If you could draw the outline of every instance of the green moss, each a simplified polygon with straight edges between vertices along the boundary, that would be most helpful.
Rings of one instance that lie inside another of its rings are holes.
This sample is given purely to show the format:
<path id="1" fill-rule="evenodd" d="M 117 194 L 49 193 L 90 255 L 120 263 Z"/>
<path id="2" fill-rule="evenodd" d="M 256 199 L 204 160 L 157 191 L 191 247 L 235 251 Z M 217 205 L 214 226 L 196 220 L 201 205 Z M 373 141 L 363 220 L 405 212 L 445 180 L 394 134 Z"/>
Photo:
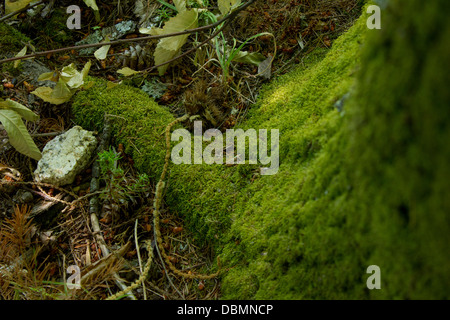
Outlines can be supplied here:
<path id="1" fill-rule="evenodd" d="M 30 40 L 30 39 L 18 31 L 14 28 L 10 26 L 5 23 L 0 23 L 0 49 L 1 47 L 0 55 L 0 59 L 11 57 L 18 53 Z M 13 69 L 13 62 L 9 62 L 11 63 L 0 64 L 0 72 L 9 72 L 15 74 L 21 69 Z"/>
<path id="2" fill-rule="evenodd" d="M 1 54 L 8 52 L 13 52 L 20 51 L 24 46 L 23 42 L 24 44 L 31 40 L 14 28 L 10 26 L 5 23 L 0 23 L 0 34 Z"/>
<path id="3" fill-rule="evenodd" d="M 329 52 L 315 51 L 293 72 L 277 79 L 263 89 L 242 129 L 280 129 L 280 169 L 275 176 L 259 176 L 256 166 L 171 165 L 165 199 L 169 209 L 182 215 L 197 240 L 213 244 L 224 265 L 234 267 L 222 277 L 223 299 L 314 299 L 449 298 L 450 257 L 446 253 L 450 238 L 448 183 L 450 176 L 449 122 L 450 118 L 448 80 L 449 25 L 446 20 L 447 1 L 439 0 L 425 8 L 419 0 L 407 0 L 393 4 L 383 15 L 383 29 L 369 31 L 366 27 L 367 15 L 363 15 L 353 27 L 336 41 Z M 118 129 L 118 136 L 132 154 L 138 168 L 158 179 L 162 164 L 164 144 L 160 134 L 173 117 L 138 90 L 123 86 L 107 91 L 102 83 L 77 95 L 73 106 L 77 121 L 88 127 L 100 129 L 104 111 L 127 119 Z M 382 290 L 368 290 L 366 268 L 373 264 L 381 267 Z M 349 92 L 343 112 L 338 112 L 334 104 Z"/>
<path id="4" fill-rule="evenodd" d="M 357 94 L 350 107 L 348 131 L 349 149 L 348 166 L 354 168 L 350 173 L 350 178 L 359 183 L 352 196 L 358 200 L 356 208 L 359 213 L 359 224 L 365 224 L 371 239 L 365 241 L 370 249 L 369 261 L 379 265 L 384 271 L 383 277 L 384 289 L 370 293 L 371 298 L 448 299 L 450 279 L 450 257 L 447 253 L 450 240 L 450 202 L 448 197 L 450 176 L 450 148 L 448 144 L 450 112 L 449 108 L 450 94 L 446 84 L 448 79 L 450 44 L 450 26 L 446 12 L 450 7 L 448 1 L 435 1 L 424 9 L 420 1 L 414 0 L 406 3 L 393 2 L 383 21 L 382 32 L 372 32 L 362 59 L 363 68 L 359 77 Z"/>

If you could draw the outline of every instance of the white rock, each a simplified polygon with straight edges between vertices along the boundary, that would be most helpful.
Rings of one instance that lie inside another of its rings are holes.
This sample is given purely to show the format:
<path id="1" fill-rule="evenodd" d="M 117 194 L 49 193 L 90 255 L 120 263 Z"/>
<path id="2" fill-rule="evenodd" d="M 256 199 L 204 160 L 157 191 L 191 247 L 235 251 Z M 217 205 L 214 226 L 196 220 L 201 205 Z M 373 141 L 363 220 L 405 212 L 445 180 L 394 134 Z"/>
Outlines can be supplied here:
<path id="1" fill-rule="evenodd" d="M 92 132 L 86 131 L 79 126 L 75 126 L 63 134 L 56 137 L 46 144 L 42 152 L 42 157 L 37 164 L 37 168 L 34 173 L 36 181 L 45 183 L 49 183 L 58 186 L 70 184 L 74 181 L 76 175 L 80 173 L 86 166 L 89 162 L 97 144 L 97 141 Z"/>

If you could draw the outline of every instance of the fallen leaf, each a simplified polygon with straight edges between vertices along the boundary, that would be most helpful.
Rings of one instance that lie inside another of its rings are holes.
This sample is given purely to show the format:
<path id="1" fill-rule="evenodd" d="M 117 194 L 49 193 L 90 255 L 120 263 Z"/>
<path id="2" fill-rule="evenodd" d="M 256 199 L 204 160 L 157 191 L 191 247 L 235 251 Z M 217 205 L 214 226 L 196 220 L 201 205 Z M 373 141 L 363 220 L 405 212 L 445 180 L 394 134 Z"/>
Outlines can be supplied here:
<path id="1" fill-rule="evenodd" d="M 35 90 L 31 93 L 37 96 L 47 102 L 54 104 L 61 104 L 69 101 L 73 94 L 67 86 L 64 81 L 60 79 L 54 89 L 47 87 L 40 87 Z"/>
<path id="2" fill-rule="evenodd" d="M 25 56 L 27 51 L 27 47 L 26 46 L 16 55 L 14 56 L 17 57 L 21 57 Z M 17 68 L 21 62 L 21 60 L 18 60 L 14 61 L 14 68 Z"/>
<path id="3" fill-rule="evenodd" d="M 119 85 L 118 83 L 113 83 L 115 82 L 108 81 L 107 84 L 107 89 L 110 89 L 115 87 Z"/>
<path id="4" fill-rule="evenodd" d="M 136 71 L 128 67 L 125 67 L 121 69 L 116 72 L 125 76 L 130 76 L 141 72 L 137 71 Z"/>
<path id="5" fill-rule="evenodd" d="M 31 2 L 34 0 L 5 0 L 5 14 L 8 14 L 19 10 L 25 7 Z"/>
<path id="6" fill-rule="evenodd" d="M 104 45 L 94 52 L 94 56 L 99 60 L 103 60 L 107 58 L 106 57 L 111 46 L 112 45 Z"/>

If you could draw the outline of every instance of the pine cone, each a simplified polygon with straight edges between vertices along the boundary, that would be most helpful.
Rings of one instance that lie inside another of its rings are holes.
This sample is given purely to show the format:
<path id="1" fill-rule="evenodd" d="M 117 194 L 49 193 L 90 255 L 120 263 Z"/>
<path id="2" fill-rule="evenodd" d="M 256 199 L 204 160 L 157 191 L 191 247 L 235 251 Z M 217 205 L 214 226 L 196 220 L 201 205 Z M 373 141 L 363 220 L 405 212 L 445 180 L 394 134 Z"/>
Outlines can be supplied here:
<path id="1" fill-rule="evenodd" d="M 138 44 L 130 45 L 130 49 L 125 51 L 119 58 L 119 63 L 121 63 L 123 67 L 128 67 L 134 70 L 142 70 L 151 67 L 151 59 L 150 54 L 147 48 L 142 47 Z"/>
<path id="2" fill-rule="evenodd" d="M 191 115 L 199 115 L 209 123 L 211 127 L 215 128 L 220 127 L 223 122 L 227 119 L 231 110 L 228 104 L 229 97 L 228 96 L 228 91 L 226 87 L 221 85 L 211 87 L 203 80 L 197 80 L 192 89 L 188 90 L 184 93 L 184 104 L 187 114 Z"/>

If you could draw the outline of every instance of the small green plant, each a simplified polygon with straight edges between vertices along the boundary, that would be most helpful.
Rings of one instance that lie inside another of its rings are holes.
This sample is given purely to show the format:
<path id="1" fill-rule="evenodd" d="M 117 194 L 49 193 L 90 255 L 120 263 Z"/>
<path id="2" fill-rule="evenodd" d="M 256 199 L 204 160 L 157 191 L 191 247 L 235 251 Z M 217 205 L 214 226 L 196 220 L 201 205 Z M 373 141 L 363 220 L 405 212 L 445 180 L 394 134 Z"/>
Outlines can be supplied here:
<path id="1" fill-rule="evenodd" d="M 160 17 L 162 21 L 166 21 L 170 19 L 172 16 L 170 12 L 169 12 L 167 8 L 163 7 L 160 7 L 157 12 L 159 17 Z"/>
<path id="2" fill-rule="evenodd" d="M 160 9 L 166 10 L 164 9 L 168 8 L 174 11 L 174 12 L 178 12 L 178 11 L 177 7 L 163 0 L 157 0 L 159 3 L 163 5 L 164 6 L 159 9 L 162 10 Z M 166 17 L 168 18 L 171 16 Z"/>
<path id="3" fill-rule="evenodd" d="M 112 148 L 109 149 L 98 154 L 98 159 L 101 178 L 106 184 L 105 192 L 100 196 L 105 200 L 107 200 L 119 207 L 120 206 L 127 207 L 130 202 L 134 203 L 137 196 L 149 190 L 149 177 L 145 174 L 141 174 L 136 178 L 132 178 L 128 177 L 122 168 L 117 164 L 122 157 Z"/>
<path id="4" fill-rule="evenodd" d="M 122 156 L 113 149 L 111 147 L 110 150 L 106 150 L 98 154 L 98 161 L 102 180 L 106 183 L 106 192 L 102 195 L 104 199 L 106 196 L 111 202 L 119 203 L 121 198 L 124 191 L 121 185 L 121 181 L 124 176 L 124 171 L 118 166 L 118 162 Z"/>
<path id="5" fill-rule="evenodd" d="M 242 51 L 243 47 L 250 41 L 260 36 L 267 34 L 268 33 L 261 33 L 251 37 L 243 42 L 238 48 L 237 45 L 237 41 L 233 37 L 233 44 L 230 48 L 226 43 L 226 41 L 222 33 L 219 38 L 215 39 L 215 45 L 217 57 L 223 73 L 223 82 L 227 82 L 229 79 L 229 71 L 232 61 L 237 62 L 248 63 L 253 64 L 257 66 L 266 59 L 261 53 L 255 52 L 250 53 L 246 51 Z"/>
<path id="6" fill-rule="evenodd" d="M 272 34 L 265 32 L 257 34 L 244 41 L 241 45 L 237 46 L 237 40 L 233 38 L 233 45 L 230 47 L 227 43 L 224 35 L 221 31 L 216 39 L 214 39 L 215 49 L 217 59 L 214 59 L 219 63 L 222 70 L 222 79 L 225 84 L 229 79 L 229 71 L 232 61 L 252 64 L 259 66 L 266 58 L 262 53 L 242 51 L 243 47 L 249 42 L 254 39 L 264 35 L 269 35 L 273 36 Z M 204 12 L 204 16 L 214 24 L 218 21 L 216 16 L 210 12 Z M 231 8 L 226 7 L 222 13 L 224 15 Z M 217 27 L 219 29 L 224 25 L 222 24 Z"/>

